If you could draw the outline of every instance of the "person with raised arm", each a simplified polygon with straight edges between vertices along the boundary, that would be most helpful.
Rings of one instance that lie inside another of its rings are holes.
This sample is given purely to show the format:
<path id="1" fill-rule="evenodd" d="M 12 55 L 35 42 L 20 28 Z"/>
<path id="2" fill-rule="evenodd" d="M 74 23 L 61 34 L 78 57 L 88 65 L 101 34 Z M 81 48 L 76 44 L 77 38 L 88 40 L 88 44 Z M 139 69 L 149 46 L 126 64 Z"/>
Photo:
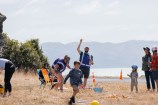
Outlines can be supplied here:
<path id="1" fill-rule="evenodd" d="M 77 50 L 80 56 L 79 60 L 81 64 L 80 69 L 82 72 L 84 78 L 84 82 L 83 83 L 84 87 L 86 87 L 88 78 L 89 78 L 90 73 L 90 69 L 91 65 L 95 64 L 94 63 L 93 60 L 93 56 L 89 54 L 89 47 L 85 47 L 84 50 L 84 52 L 80 50 L 81 45 L 83 41 L 83 39 L 80 39 L 80 42 L 77 48 Z"/>
<path id="2" fill-rule="evenodd" d="M 4 33 L 3 32 L 3 22 L 8 18 L 6 16 L 1 13 L 0 14 L 0 34 Z"/>

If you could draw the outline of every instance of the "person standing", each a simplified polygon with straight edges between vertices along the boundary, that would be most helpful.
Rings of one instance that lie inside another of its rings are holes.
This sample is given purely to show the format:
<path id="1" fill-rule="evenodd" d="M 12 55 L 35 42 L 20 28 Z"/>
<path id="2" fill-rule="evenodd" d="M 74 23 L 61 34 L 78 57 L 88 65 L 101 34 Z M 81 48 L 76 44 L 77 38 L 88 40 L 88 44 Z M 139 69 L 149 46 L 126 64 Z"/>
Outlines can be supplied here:
<path id="1" fill-rule="evenodd" d="M 93 60 L 93 56 L 89 54 L 89 47 L 85 47 L 84 51 L 83 53 L 80 49 L 83 39 L 81 39 L 79 44 L 77 48 L 77 50 L 80 56 L 80 59 L 79 60 L 81 64 L 80 69 L 82 72 L 84 79 L 84 83 L 83 84 L 85 88 L 87 84 L 87 79 L 89 78 L 90 72 L 90 66 L 94 64 Z"/>
<path id="2" fill-rule="evenodd" d="M 64 59 L 56 59 L 53 64 L 52 67 L 53 71 L 53 75 L 55 75 L 57 77 L 58 81 L 57 86 L 56 84 L 55 88 L 57 91 L 58 87 L 60 87 L 60 91 L 63 92 L 63 85 L 64 79 L 62 74 L 65 70 L 67 66 L 70 70 L 72 68 L 69 66 L 70 58 L 69 56 L 65 55 Z"/>
<path id="3" fill-rule="evenodd" d="M 10 96 L 12 91 L 12 86 L 10 81 L 11 81 L 12 76 L 15 71 L 15 66 L 10 60 L 2 58 L 0 58 L 0 70 L 5 70 L 4 81 L 4 91 L 5 89 L 4 94 L 4 98 L 6 95 L 8 91 L 9 93 Z"/>
<path id="4" fill-rule="evenodd" d="M 152 49 L 153 55 L 152 56 L 152 60 L 150 64 L 151 65 L 151 69 L 153 76 L 154 79 L 156 83 L 157 87 L 157 93 L 158 91 L 158 58 L 157 47 L 153 47 Z"/>
<path id="5" fill-rule="evenodd" d="M 138 71 L 137 73 L 138 66 L 136 65 L 132 65 L 132 71 L 130 75 L 128 75 L 131 79 L 131 91 L 132 93 L 135 86 L 136 92 L 137 94 L 138 92 L 138 79 L 137 81 L 138 77 Z"/>
<path id="6" fill-rule="evenodd" d="M 3 22 L 7 19 L 6 16 L 1 13 L 0 14 L 0 34 L 4 33 L 3 32 Z"/>
<path id="7" fill-rule="evenodd" d="M 151 84 L 152 86 L 153 92 L 155 89 L 155 82 L 153 78 L 152 71 L 151 73 L 150 69 L 151 55 L 150 50 L 147 46 L 146 48 L 143 48 L 145 53 L 145 56 L 142 57 L 142 69 L 145 73 L 146 81 L 147 88 L 149 92 L 151 88 Z"/>

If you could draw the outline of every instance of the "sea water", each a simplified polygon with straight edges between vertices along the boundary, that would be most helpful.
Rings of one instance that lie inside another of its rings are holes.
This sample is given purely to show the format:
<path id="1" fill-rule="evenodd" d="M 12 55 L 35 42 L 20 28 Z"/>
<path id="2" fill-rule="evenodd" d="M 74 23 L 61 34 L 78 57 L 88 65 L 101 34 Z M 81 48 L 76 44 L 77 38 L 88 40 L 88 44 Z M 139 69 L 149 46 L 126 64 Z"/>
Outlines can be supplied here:
<path id="1" fill-rule="evenodd" d="M 128 77 L 127 74 L 130 74 L 132 70 L 131 68 L 101 68 L 95 69 L 97 68 L 91 68 L 90 73 L 91 76 L 93 72 L 95 76 L 100 77 L 119 77 L 121 72 L 122 69 L 122 73 L 123 77 Z M 141 69 L 140 67 L 138 70 L 139 77 L 142 77 L 140 76 L 144 75 L 144 73 Z M 64 71 L 63 75 L 69 74 L 67 73 L 71 70 L 69 70 L 68 69 Z"/>
<path id="2" fill-rule="evenodd" d="M 126 75 L 129 74 L 130 74 L 132 70 L 131 68 L 99 68 L 97 69 L 91 68 L 90 73 L 90 78 L 88 79 L 88 83 L 91 83 L 92 81 L 92 73 L 94 73 L 94 75 L 96 78 L 97 83 L 99 82 L 103 83 L 101 82 L 126 82 L 130 83 L 131 79 Z M 138 70 L 139 77 L 145 76 L 144 75 L 144 73 L 141 69 L 140 67 Z M 145 78 L 140 78 L 138 79 L 139 83 L 145 83 Z M 69 71 L 68 69 L 64 71 L 63 74 L 63 75 L 67 75 L 68 74 L 70 70 Z M 121 71 L 122 71 L 123 80 L 122 81 L 119 79 Z M 111 78 L 108 78 L 109 77 Z"/>

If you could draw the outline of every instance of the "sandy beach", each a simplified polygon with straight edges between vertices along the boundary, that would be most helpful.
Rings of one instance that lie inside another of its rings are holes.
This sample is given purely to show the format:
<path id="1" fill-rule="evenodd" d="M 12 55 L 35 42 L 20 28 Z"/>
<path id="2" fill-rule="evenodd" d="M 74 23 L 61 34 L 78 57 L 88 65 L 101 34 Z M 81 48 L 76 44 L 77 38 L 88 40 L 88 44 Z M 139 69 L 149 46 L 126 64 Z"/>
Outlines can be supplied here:
<path id="1" fill-rule="evenodd" d="M 121 81 L 120 79 L 112 81 L 110 79 L 106 81 L 106 78 L 105 81 L 98 82 L 104 87 L 104 91 L 101 93 L 95 93 L 93 90 L 89 89 L 81 89 L 79 94 L 77 96 L 77 103 L 74 105 L 90 105 L 91 101 L 96 100 L 100 102 L 100 105 L 157 105 L 158 101 L 158 93 L 156 92 L 147 92 L 145 82 L 140 82 L 139 85 L 139 93 L 134 93 L 136 92 L 131 93 L 130 90 L 130 84 L 129 79 Z M 38 79 L 38 76 L 27 75 L 19 74 L 15 74 L 12 79 L 13 91 L 12 96 L 3 98 L 0 95 L 0 105 L 67 105 L 69 97 L 71 96 L 72 92 L 72 90 L 68 81 L 66 85 L 63 86 L 66 88 L 63 93 L 62 93 L 58 91 L 51 90 L 47 87 L 44 89 L 39 89 L 39 85 L 40 83 Z M 2 84 L 3 79 L 3 75 L 1 73 L 0 78 L 0 83 Z M 89 82 L 90 84 L 90 79 Z"/>

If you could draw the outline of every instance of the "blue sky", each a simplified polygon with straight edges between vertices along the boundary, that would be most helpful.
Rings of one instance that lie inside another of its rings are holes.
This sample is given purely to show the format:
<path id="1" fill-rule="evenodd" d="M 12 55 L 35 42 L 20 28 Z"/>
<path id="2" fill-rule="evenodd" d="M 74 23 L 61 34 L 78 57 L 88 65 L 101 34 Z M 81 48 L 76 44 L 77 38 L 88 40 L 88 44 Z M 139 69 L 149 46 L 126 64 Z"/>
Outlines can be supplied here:
<path id="1" fill-rule="evenodd" d="M 0 11 L 8 17 L 7 21 L 4 24 L 4 32 L 8 33 L 10 37 L 18 40 L 23 41 L 27 40 L 31 38 L 39 38 L 41 43 L 46 42 L 59 42 L 66 43 L 79 41 L 80 38 L 82 38 L 86 41 L 108 42 L 112 42 L 116 43 L 131 40 L 157 40 L 158 32 L 158 0 L 0 0 Z"/>

